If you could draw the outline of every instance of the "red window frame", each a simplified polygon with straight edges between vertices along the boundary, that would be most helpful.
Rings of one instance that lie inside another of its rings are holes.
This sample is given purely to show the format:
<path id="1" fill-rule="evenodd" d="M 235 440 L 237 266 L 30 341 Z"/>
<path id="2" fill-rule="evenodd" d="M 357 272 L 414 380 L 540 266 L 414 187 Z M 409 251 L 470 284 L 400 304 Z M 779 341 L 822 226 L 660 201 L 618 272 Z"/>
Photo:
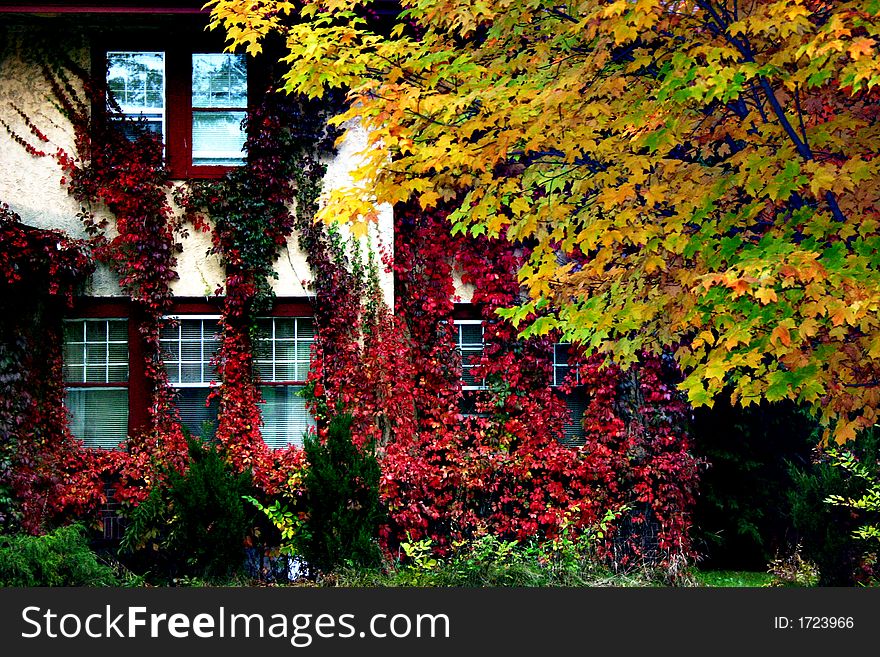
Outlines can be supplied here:
<path id="1" fill-rule="evenodd" d="M 129 364 L 128 388 L 129 402 L 128 430 L 130 435 L 149 428 L 149 406 L 151 402 L 151 391 L 146 377 L 145 364 L 145 346 L 138 327 L 146 320 L 142 306 L 122 297 L 83 297 L 78 299 L 72 308 L 64 314 L 67 319 L 109 319 L 128 318 Z M 221 314 L 222 298 L 199 298 L 179 297 L 174 300 L 168 314 L 183 317 L 190 315 Z M 279 317 L 314 317 L 314 309 L 310 301 L 294 298 L 278 299 L 273 307 L 266 312 L 266 316 Z M 289 385 L 289 381 L 279 385 Z"/>
<path id="2" fill-rule="evenodd" d="M 185 30 L 146 30 L 135 33 L 122 32 L 103 36 L 95 43 L 92 52 L 92 73 L 96 80 L 106 81 L 107 65 L 107 53 L 114 51 L 137 52 L 165 52 L 165 109 L 166 133 L 163 137 L 165 144 L 166 167 L 172 179 L 218 179 L 237 167 L 222 165 L 192 165 L 193 104 L 192 99 L 192 55 L 204 53 L 224 53 L 222 37 L 208 33 L 204 34 L 204 24 L 198 23 Z M 246 55 L 248 74 L 248 109 L 256 104 L 259 90 L 257 64 L 253 57 Z"/>

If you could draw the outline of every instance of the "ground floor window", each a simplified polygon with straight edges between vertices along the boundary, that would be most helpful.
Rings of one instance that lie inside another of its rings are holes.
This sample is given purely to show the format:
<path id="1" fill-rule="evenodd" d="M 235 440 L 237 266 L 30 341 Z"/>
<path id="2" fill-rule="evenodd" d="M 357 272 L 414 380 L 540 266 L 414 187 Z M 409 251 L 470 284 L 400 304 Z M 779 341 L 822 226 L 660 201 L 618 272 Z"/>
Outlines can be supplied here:
<path id="1" fill-rule="evenodd" d="M 175 401 L 182 425 L 193 435 L 208 439 L 216 427 L 218 412 L 218 399 L 209 399 L 212 389 L 218 385 L 218 379 L 215 358 L 220 345 L 219 316 L 177 316 L 167 318 L 167 323 L 162 328 L 160 336 L 164 363 L 170 383 L 175 390 Z"/>
<path id="2" fill-rule="evenodd" d="M 129 397 L 128 383 L 129 373 L 128 325 L 126 319 L 115 318 L 111 319 L 68 319 L 63 322 L 63 375 L 65 386 L 65 404 L 70 416 L 70 429 L 72 434 L 90 448 L 115 449 L 126 439 L 128 433 Z"/>
<path id="3" fill-rule="evenodd" d="M 313 318 L 307 317 L 267 317 L 258 319 L 254 353 L 255 372 L 260 382 L 264 404 L 261 410 L 263 422 L 262 435 L 265 442 L 271 449 L 282 449 L 292 444 L 302 446 L 303 436 L 315 426 L 315 421 L 306 408 L 305 400 L 301 394 L 308 375 L 315 331 Z"/>

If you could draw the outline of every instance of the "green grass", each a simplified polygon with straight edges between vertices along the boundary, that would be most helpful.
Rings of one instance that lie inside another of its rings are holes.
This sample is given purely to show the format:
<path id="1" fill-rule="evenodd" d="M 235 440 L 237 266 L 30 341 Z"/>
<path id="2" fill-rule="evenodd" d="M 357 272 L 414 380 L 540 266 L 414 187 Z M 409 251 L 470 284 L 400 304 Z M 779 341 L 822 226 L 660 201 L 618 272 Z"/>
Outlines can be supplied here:
<path id="1" fill-rule="evenodd" d="M 695 571 L 693 574 L 699 585 L 709 587 L 763 587 L 768 585 L 772 579 L 772 574 L 765 572 L 735 571 Z"/>

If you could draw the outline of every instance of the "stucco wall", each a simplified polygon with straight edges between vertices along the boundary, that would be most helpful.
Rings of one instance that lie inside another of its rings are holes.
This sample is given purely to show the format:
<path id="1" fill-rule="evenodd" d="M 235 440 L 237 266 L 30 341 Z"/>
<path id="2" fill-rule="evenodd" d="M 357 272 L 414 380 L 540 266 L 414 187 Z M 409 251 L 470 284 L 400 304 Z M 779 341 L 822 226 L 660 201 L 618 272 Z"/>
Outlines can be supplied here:
<path id="1" fill-rule="evenodd" d="M 29 44 L 33 42 L 33 28 L 19 26 L 0 29 L 0 116 L 13 131 L 44 151 L 53 152 L 59 148 L 74 154 L 73 131 L 68 121 L 53 104 L 51 91 L 40 70 L 40 65 L 31 57 Z M 61 185 L 62 171 L 52 157 L 31 157 L 3 128 L 0 132 L 0 200 L 20 215 L 24 223 L 41 228 L 58 228 L 75 237 L 86 237 L 77 214 L 80 208 Z M 210 243 L 210 235 L 190 230 L 187 238 L 181 238 L 184 252 L 178 255 L 178 279 L 173 286 L 174 295 L 189 297 L 210 297 L 225 278 L 217 256 L 206 256 Z M 272 283 L 278 297 L 303 297 L 309 294 L 303 284 L 311 280 L 311 273 L 294 234 L 275 265 L 279 278 Z M 359 126 L 352 126 L 352 130 L 336 156 L 327 162 L 326 188 L 350 184 L 350 173 L 356 165 L 356 154 L 366 144 L 366 134 Z M 370 241 L 362 240 L 363 248 L 381 243 L 388 253 L 393 249 L 393 219 L 390 206 L 382 206 L 378 224 L 371 230 Z M 89 283 L 87 293 L 94 296 L 117 296 L 122 294 L 115 276 L 106 267 L 100 267 Z M 71 36 L 56 46 L 68 53 L 75 61 L 87 68 L 89 48 L 82 38 Z M 15 108 L 20 109 L 50 138 L 50 144 L 41 144 L 31 134 Z M 380 271 L 381 285 L 387 302 L 393 306 L 393 273 Z"/>

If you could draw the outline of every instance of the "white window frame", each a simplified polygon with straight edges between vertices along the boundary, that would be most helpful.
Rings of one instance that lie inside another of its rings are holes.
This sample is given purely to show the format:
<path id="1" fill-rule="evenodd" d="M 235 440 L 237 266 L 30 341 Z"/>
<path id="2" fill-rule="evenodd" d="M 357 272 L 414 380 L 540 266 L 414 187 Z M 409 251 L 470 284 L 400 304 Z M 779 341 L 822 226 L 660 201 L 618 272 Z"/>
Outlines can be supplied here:
<path id="1" fill-rule="evenodd" d="M 183 360 L 181 324 L 177 324 L 177 339 L 171 340 L 162 338 L 160 332 L 160 347 L 163 353 L 163 364 L 169 379 L 169 387 L 174 390 L 193 389 L 204 389 L 208 391 L 206 396 L 210 397 L 211 391 L 220 385 L 219 380 L 211 379 L 205 380 L 205 369 L 213 358 L 215 354 L 205 357 L 205 338 L 204 321 L 212 321 L 217 323 L 217 340 L 219 349 L 222 339 L 220 328 L 221 314 L 176 314 L 164 316 L 163 320 L 168 322 L 201 321 L 200 346 L 200 361 Z M 169 362 L 165 357 L 166 350 L 164 345 L 170 342 L 176 342 L 178 349 L 178 359 L 170 362 L 177 364 L 177 379 L 181 378 L 182 366 L 187 363 L 199 363 L 201 367 L 201 381 L 191 382 L 174 381 L 169 370 Z M 201 436 L 200 427 L 192 427 L 190 431 Z M 187 425 L 181 417 L 181 423 Z M 219 379 L 219 372 L 216 377 Z"/>
<path id="2" fill-rule="evenodd" d="M 478 356 L 482 354 L 485 348 L 485 329 L 483 320 L 477 319 L 454 319 L 453 321 L 456 328 L 456 348 L 462 360 L 461 364 L 462 372 L 462 391 L 469 391 L 484 390 L 488 387 L 483 379 L 480 384 L 474 385 L 464 384 L 466 370 L 471 370 L 474 366 L 470 364 L 465 365 L 464 358 L 465 352 L 475 354 Z M 481 341 L 478 349 L 475 343 L 463 343 L 463 337 L 462 326 L 469 326 L 478 325 L 481 327 Z"/>
<path id="3" fill-rule="evenodd" d="M 76 317 L 63 319 L 62 324 L 82 323 L 83 333 L 81 341 L 67 341 L 65 330 L 62 339 L 62 349 L 66 351 L 67 345 L 82 345 L 82 360 L 75 363 L 70 362 L 65 353 L 63 360 L 63 381 L 66 399 L 69 391 L 113 391 L 125 393 L 125 405 L 119 412 L 124 412 L 125 435 L 119 436 L 119 440 L 112 444 L 100 440 L 96 443 L 94 439 L 76 435 L 73 431 L 74 423 L 70 425 L 71 433 L 89 449 L 101 449 L 110 450 L 119 449 L 119 445 L 127 439 L 128 429 L 129 401 L 130 351 L 128 335 L 128 317 Z M 91 344 L 104 346 L 105 358 L 103 365 L 104 373 L 102 381 L 88 381 L 88 370 L 100 370 L 100 364 L 88 364 L 87 347 Z M 101 323 L 106 327 L 104 341 L 89 341 L 88 336 L 88 327 L 90 323 Z M 125 338 L 121 340 L 110 340 L 109 321 L 124 322 Z M 110 361 L 110 345 L 123 345 L 127 347 L 125 361 Z M 125 369 L 124 381 L 110 381 L 110 365 L 121 367 L 124 363 Z M 78 380 L 67 380 L 70 366 L 82 367 L 82 377 Z M 74 412 L 66 400 L 65 403 L 69 412 L 73 416 Z"/>
<path id="4" fill-rule="evenodd" d="M 578 363 L 571 363 L 567 357 L 563 363 L 561 361 L 557 348 L 561 346 L 571 347 L 571 343 L 567 342 L 559 342 L 553 344 L 553 379 L 551 385 L 553 387 L 561 386 L 569 375 L 574 371 L 574 385 L 579 385 L 580 383 Z M 564 368 L 566 370 L 564 375 L 558 376 L 559 371 Z"/>
<path id="5" fill-rule="evenodd" d="M 167 112 L 168 95 L 167 90 L 167 53 L 163 50 L 108 50 L 105 55 L 108 61 L 112 55 L 161 55 L 162 61 L 162 109 L 144 106 L 127 105 L 115 99 L 124 117 L 137 121 L 143 116 L 147 122 L 152 122 L 149 115 L 158 115 L 161 128 L 161 138 L 164 150 L 168 137 Z M 108 94 L 111 93 L 109 89 L 109 79 L 108 84 Z M 108 66 L 108 76 L 110 71 Z"/>
<path id="6" fill-rule="evenodd" d="M 260 365 L 271 365 L 272 371 L 272 378 L 260 378 L 261 383 L 288 384 L 304 384 L 307 379 L 282 379 L 276 374 L 279 364 L 293 365 L 296 370 L 302 365 L 306 365 L 306 372 L 310 370 L 311 358 L 311 346 L 314 342 L 314 317 L 263 316 L 257 318 L 257 322 L 271 320 L 271 335 L 268 339 L 271 344 L 271 356 L 267 358 L 257 358 L 255 349 L 254 365 L 255 371 L 259 371 Z M 293 360 L 279 360 L 276 356 L 277 341 L 292 343 L 296 347 L 307 343 L 309 347 L 309 356 L 304 359 L 299 358 L 297 349 L 295 349 L 295 356 Z M 294 320 L 294 338 L 276 338 L 276 320 Z M 310 320 L 313 326 L 311 339 L 299 338 L 300 326 L 300 320 Z M 256 340 L 264 339 L 258 334 Z"/>
<path id="7" fill-rule="evenodd" d="M 585 404 L 578 399 L 578 395 L 582 395 L 582 392 L 572 391 L 562 396 L 565 402 L 569 418 L 564 427 L 564 433 L 563 444 L 572 447 L 577 447 L 584 444 L 585 434 L 582 421 L 585 410 Z M 577 362 L 573 363 L 567 357 L 563 363 L 558 352 L 558 347 L 565 346 L 570 348 L 572 343 L 568 342 L 553 343 L 553 375 L 551 387 L 558 388 L 573 374 L 571 382 L 576 386 L 580 386 L 579 367 Z M 566 373 L 559 377 L 560 371 L 564 369 Z"/>
<path id="8" fill-rule="evenodd" d="M 169 383 L 171 387 L 176 388 L 192 387 L 197 388 L 204 387 L 213 388 L 219 386 L 219 381 L 211 379 L 204 381 L 204 372 L 206 364 L 210 364 L 213 355 L 205 360 L 204 346 L 205 336 L 203 323 L 200 339 L 201 349 L 201 360 L 195 361 L 182 359 L 182 349 L 179 350 L 177 361 L 171 361 L 177 365 L 177 378 L 181 379 L 182 365 L 200 363 L 202 371 L 202 380 L 198 382 L 174 382 L 168 369 L 169 361 L 163 357 L 163 363 L 169 376 Z M 218 343 L 222 341 L 222 336 L 219 331 L 221 315 L 207 314 L 194 314 L 192 315 L 171 315 L 163 317 L 163 320 L 178 321 L 196 320 L 205 321 L 216 321 L 218 325 Z M 182 347 L 183 340 L 180 333 L 181 326 L 177 324 L 178 336 L 176 340 L 171 340 L 160 337 L 160 346 L 164 343 L 177 341 L 178 347 Z"/>
<path id="9" fill-rule="evenodd" d="M 274 389 L 278 388 L 293 389 L 295 395 L 304 388 L 306 380 L 288 379 L 281 379 L 276 374 L 279 362 L 276 357 L 277 335 L 276 320 L 294 320 L 294 338 L 281 338 L 280 341 L 294 344 L 294 359 L 279 361 L 285 364 L 292 364 L 297 371 L 300 365 L 306 364 L 306 373 L 310 369 L 311 361 L 311 346 L 314 342 L 315 329 L 314 322 L 314 317 L 302 316 L 293 317 L 287 316 L 263 316 L 257 318 L 257 322 L 271 320 L 271 335 L 269 339 L 271 346 L 270 358 L 257 359 L 256 343 L 254 347 L 254 370 L 257 374 L 258 384 L 261 389 L 268 388 Z M 300 435 L 289 436 L 283 445 L 280 440 L 268 441 L 264 435 L 264 441 L 270 449 L 285 449 L 291 445 L 302 446 L 303 442 L 301 434 L 316 425 L 313 417 L 306 412 L 310 420 L 301 428 Z M 308 340 L 300 338 L 300 320 L 309 320 L 312 324 L 312 337 Z M 261 365 L 271 364 L 272 374 L 271 379 L 263 379 L 259 377 L 259 367 Z M 298 347 L 305 343 L 309 343 L 309 355 L 307 360 L 300 359 L 298 355 L 299 351 Z M 268 339 L 256 333 L 255 341 Z M 265 415 L 265 410 L 261 408 L 261 415 Z"/>

